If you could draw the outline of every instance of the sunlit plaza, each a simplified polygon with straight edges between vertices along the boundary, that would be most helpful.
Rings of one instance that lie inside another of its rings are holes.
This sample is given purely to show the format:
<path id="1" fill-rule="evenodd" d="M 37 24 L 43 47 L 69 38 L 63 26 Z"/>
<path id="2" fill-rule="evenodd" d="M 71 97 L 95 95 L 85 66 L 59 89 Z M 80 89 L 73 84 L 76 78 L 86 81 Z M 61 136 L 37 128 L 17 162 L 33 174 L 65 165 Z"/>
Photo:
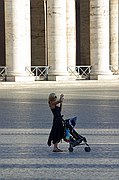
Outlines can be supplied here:
<path id="1" fill-rule="evenodd" d="M 30 179 L 57 180 L 69 179 L 93 180 L 97 179 L 101 180 L 110 179 L 108 180 L 118 179 L 119 175 L 119 122 L 118 118 L 119 116 L 119 86 L 118 81 L 111 82 L 107 81 L 103 83 L 98 81 L 81 81 L 83 80 L 73 83 L 64 83 L 60 84 L 56 82 L 24 83 L 1 83 L 0 90 L 0 165 L 0 179 Z M 58 95 L 64 92 L 65 98 L 63 105 L 63 112 L 64 118 L 69 118 L 77 116 L 76 130 L 82 135 L 86 137 L 91 148 L 91 152 L 85 152 L 84 147 L 80 146 L 75 147 L 73 152 L 68 151 L 69 144 L 63 141 L 60 145 L 64 152 L 58 154 L 52 152 L 52 147 L 47 147 L 47 140 L 52 123 L 52 115 L 48 106 L 47 99 L 50 92 L 54 92 Z"/>
<path id="2" fill-rule="evenodd" d="M 119 25 L 119 0 L 20 0 L 0 0 L 0 179 L 3 180 L 108 180 L 119 180 Z M 52 152 L 52 146 L 48 148 L 47 141 L 52 124 L 52 115 L 48 105 L 48 95 L 54 91 L 58 97 L 62 92 L 65 97 L 63 105 L 63 114 L 65 119 L 77 116 L 77 120 L 75 128 L 77 132 L 86 138 L 91 150 L 90 152 L 86 152 L 83 145 L 75 146 L 73 152 L 69 152 L 69 143 L 63 141 L 59 146 L 63 149 L 63 153 L 56 153 Z"/>

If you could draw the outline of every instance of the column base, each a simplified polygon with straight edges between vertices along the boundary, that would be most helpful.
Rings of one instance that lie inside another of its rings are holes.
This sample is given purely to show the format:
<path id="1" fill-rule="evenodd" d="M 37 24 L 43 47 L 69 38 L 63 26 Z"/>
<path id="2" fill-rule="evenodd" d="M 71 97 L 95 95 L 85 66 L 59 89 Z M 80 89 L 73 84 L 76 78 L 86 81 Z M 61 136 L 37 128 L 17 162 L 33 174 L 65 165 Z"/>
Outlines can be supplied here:
<path id="1" fill-rule="evenodd" d="M 76 80 L 76 77 L 74 77 L 67 75 L 48 75 L 48 80 L 51 81 L 70 81 L 68 80 L 72 81 Z"/>
<path id="2" fill-rule="evenodd" d="M 98 80 L 119 80 L 119 75 L 109 75 L 105 76 L 107 75 L 103 76 L 101 74 L 98 78 Z"/>
<path id="3" fill-rule="evenodd" d="M 115 75 L 111 74 L 113 75 L 90 75 L 90 80 L 119 80 L 119 75 Z"/>
<path id="4" fill-rule="evenodd" d="M 6 81 L 9 82 L 31 82 L 35 81 L 35 76 L 17 76 L 9 75 L 6 77 Z"/>
<path id="5" fill-rule="evenodd" d="M 113 77 L 113 73 L 109 70 L 105 71 L 104 72 L 102 71 L 92 71 L 90 74 L 90 80 L 97 80 L 104 79 L 105 80 L 114 78 Z"/>

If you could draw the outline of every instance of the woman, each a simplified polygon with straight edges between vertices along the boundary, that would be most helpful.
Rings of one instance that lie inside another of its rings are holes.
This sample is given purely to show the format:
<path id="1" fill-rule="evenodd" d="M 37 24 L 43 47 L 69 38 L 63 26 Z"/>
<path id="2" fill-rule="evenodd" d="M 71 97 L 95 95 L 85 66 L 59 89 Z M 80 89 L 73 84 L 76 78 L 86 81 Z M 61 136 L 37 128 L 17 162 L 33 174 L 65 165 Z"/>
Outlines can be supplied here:
<path id="1" fill-rule="evenodd" d="M 58 143 L 63 139 L 64 135 L 64 128 L 63 126 L 61 113 L 63 98 L 64 100 L 64 96 L 65 95 L 61 94 L 59 99 L 57 99 L 57 95 L 56 97 L 55 93 L 51 93 L 49 96 L 49 101 L 48 99 L 49 106 L 53 114 L 53 123 L 52 127 L 48 140 L 48 145 L 51 146 L 51 141 L 54 145 L 53 153 L 54 152 L 62 152 L 62 150 L 58 148 Z"/>

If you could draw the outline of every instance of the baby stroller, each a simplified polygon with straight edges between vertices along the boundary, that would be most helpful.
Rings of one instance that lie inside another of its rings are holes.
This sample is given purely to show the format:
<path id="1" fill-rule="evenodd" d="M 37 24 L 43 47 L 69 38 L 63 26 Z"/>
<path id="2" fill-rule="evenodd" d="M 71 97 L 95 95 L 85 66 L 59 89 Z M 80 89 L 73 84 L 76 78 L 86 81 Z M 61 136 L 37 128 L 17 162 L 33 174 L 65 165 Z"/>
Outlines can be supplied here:
<path id="1" fill-rule="evenodd" d="M 69 149 L 68 147 L 69 152 L 73 152 L 73 148 L 76 146 L 81 145 L 85 145 L 85 150 L 86 152 L 90 152 L 91 150 L 91 149 L 88 144 L 86 138 L 77 133 L 75 129 L 74 128 L 74 127 L 76 123 L 77 117 L 75 117 L 73 118 L 64 120 L 63 118 L 64 128 L 65 133 L 64 137 L 64 141 L 68 142 L 69 144 Z"/>

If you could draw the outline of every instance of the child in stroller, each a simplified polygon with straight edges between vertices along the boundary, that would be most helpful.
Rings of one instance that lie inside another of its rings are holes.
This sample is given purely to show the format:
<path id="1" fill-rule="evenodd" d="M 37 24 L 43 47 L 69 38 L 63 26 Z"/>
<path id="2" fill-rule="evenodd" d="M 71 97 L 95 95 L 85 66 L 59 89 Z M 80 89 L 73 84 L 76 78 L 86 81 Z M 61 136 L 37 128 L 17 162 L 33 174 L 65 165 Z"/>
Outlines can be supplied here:
<path id="1" fill-rule="evenodd" d="M 75 117 L 73 118 L 64 120 L 63 118 L 64 126 L 64 132 L 65 130 L 64 135 L 65 133 L 64 137 L 64 141 L 68 142 L 69 144 L 69 149 L 68 147 L 69 152 L 73 152 L 73 147 L 80 145 L 84 145 L 86 146 L 85 149 L 86 152 L 90 152 L 91 149 L 88 144 L 86 138 L 77 133 L 75 129 L 74 128 L 74 127 L 76 123 L 77 117 Z"/>

